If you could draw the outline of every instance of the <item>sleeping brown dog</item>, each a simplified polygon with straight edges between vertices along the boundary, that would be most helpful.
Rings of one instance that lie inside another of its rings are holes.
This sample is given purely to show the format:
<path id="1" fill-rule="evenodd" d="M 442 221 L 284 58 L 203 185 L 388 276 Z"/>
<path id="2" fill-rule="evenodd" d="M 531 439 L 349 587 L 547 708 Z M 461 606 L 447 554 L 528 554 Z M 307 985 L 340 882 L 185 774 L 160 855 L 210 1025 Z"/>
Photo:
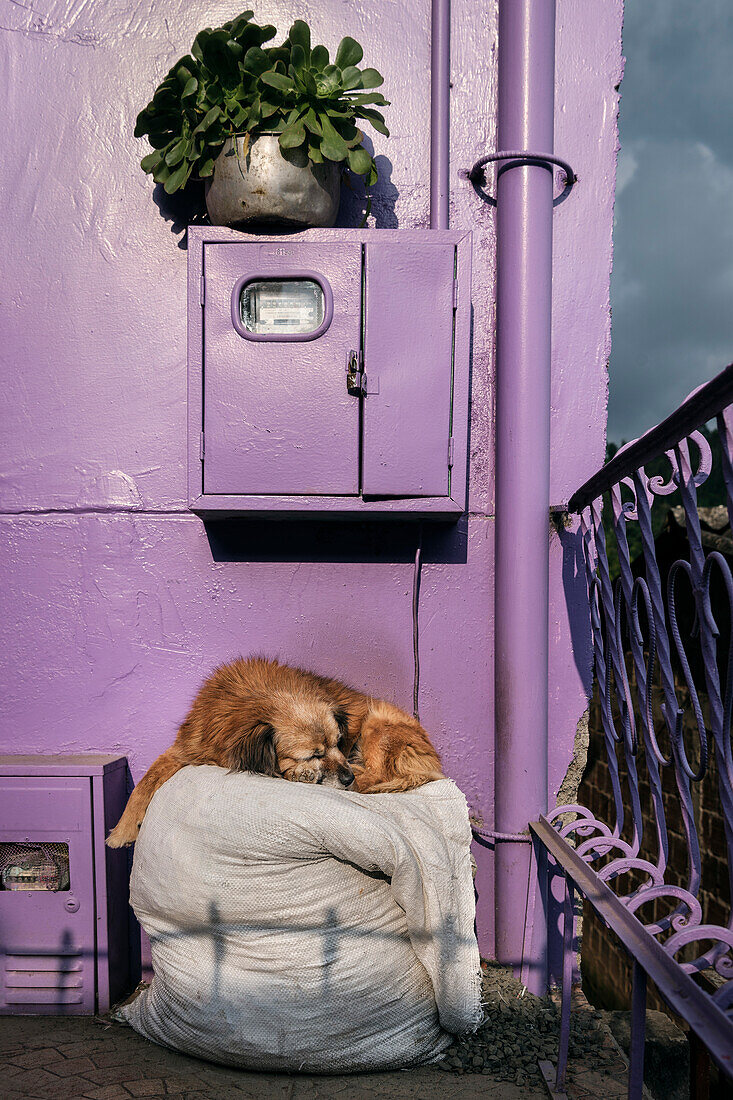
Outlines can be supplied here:
<path id="1" fill-rule="evenodd" d="M 407 791 L 443 777 L 439 758 L 419 722 L 391 703 L 365 696 L 340 682 L 263 658 L 239 659 L 216 670 L 202 686 L 172 746 L 158 757 L 132 792 L 121 819 L 106 840 L 112 849 L 134 843 L 148 806 L 156 790 L 185 765 L 211 764 L 290 780 L 353 789 L 363 793 Z"/>

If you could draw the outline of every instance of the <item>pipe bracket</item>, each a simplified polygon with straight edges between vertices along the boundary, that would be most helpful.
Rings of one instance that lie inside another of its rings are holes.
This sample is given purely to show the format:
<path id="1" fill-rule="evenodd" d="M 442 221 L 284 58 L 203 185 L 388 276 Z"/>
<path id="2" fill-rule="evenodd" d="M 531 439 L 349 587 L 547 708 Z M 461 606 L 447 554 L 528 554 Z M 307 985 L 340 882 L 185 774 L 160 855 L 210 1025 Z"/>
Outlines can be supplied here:
<path id="1" fill-rule="evenodd" d="M 564 188 L 552 202 L 557 203 L 564 200 L 578 179 L 573 169 L 568 162 L 552 154 L 521 151 L 501 151 L 488 154 L 477 160 L 471 169 L 463 169 L 458 172 L 459 178 L 471 183 L 477 191 L 486 182 L 485 166 L 490 163 L 502 161 L 509 162 L 501 165 L 499 169 L 500 173 L 516 167 L 528 165 L 544 167 L 551 171 L 554 166 L 560 168 L 564 175 Z M 496 205 L 496 199 L 482 192 L 482 196 L 492 205 Z"/>

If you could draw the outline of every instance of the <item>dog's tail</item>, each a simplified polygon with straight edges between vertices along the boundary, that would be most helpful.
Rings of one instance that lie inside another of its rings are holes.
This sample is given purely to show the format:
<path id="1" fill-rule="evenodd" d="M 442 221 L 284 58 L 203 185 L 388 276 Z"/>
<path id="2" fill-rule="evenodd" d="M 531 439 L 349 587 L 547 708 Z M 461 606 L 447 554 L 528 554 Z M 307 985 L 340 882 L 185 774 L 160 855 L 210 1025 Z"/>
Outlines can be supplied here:
<path id="1" fill-rule="evenodd" d="M 429 782 L 444 778 L 439 757 L 423 728 L 417 720 L 392 704 L 383 700 L 372 700 L 362 731 L 360 745 L 363 766 L 356 770 L 356 789 L 363 793 L 379 793 L 402 792 L 418 788 Z"/>
<path id="2" fill-rule="evenodd" d="M 426 752 L 420 748 L 405 745 L 393 756 L 385 769 L 387 775 L 380 781 L 369 783 L 368 793 L 395 793 L 416 789 L 427 783 L 445 778 L 440 766 L 439 760 L 434 752 Z"/>
<path id="3" fill-rule="evenodd" d="M 118 848 L 131 845 L 136 841 L 145 813 L 157 789 L 187 763 L 174 745 L 157 758 L 134 789 L 119 822 L 111 831 L 106 841 L 107 847 Z"/>

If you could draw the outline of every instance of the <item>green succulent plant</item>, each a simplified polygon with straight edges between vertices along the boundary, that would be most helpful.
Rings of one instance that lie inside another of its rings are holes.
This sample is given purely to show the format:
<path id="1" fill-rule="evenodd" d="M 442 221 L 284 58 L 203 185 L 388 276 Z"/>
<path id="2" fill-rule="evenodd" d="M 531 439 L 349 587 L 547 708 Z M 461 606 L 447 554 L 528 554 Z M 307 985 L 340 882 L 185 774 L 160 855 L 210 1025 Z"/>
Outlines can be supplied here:
<path id="1" fill-rule="evenodd" d="M 204 179 L 213 175 L 215 161 L 227 139 L 238 134 L 278 133 L 281 152 L 287 158 L 304 150 L 313 165 L 330 160 L 363 177 L 368 188 L 377 181 L 377 168 L 356 122 L 363 120 L 385 136 L 390 135 L 378 107 L 390 105 L 380 93 L 372 91 L 384 82 L 376 68 L 358 68 L 364 51 L 352 37 L 342 38 L 332 64 L 326 46 L 311 47 L 311 31 L 305 22 L 297 19 L 281 46 L 265 47 L 277 32 L 275 26 L 254 24 L 252 11 L 246 11 L 220 28 L 203 30 L 196 36 L 190 53 L 176 62 L 136 120 L 135 137 L 147 136 L 153 151 L 143 158 L 140 166 L 171 194 L 185 187 L 191 177 Z"/>

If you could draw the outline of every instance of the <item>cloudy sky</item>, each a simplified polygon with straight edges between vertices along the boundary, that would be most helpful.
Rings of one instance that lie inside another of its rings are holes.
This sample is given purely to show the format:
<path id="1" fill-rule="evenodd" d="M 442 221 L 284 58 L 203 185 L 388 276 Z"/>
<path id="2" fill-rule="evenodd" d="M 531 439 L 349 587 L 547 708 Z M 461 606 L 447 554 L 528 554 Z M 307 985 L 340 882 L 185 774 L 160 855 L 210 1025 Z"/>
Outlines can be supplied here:
<path id="1" fill-rule="evenodd" d="M 632 439 L 672 411 L 690 391 L 733 360 L 733 3 L 729 0 L 626 0 L 624 31 L 625 73 L 622 86 L 614 268 L 611 285 L 613 319 L 608 439 Z"/>

